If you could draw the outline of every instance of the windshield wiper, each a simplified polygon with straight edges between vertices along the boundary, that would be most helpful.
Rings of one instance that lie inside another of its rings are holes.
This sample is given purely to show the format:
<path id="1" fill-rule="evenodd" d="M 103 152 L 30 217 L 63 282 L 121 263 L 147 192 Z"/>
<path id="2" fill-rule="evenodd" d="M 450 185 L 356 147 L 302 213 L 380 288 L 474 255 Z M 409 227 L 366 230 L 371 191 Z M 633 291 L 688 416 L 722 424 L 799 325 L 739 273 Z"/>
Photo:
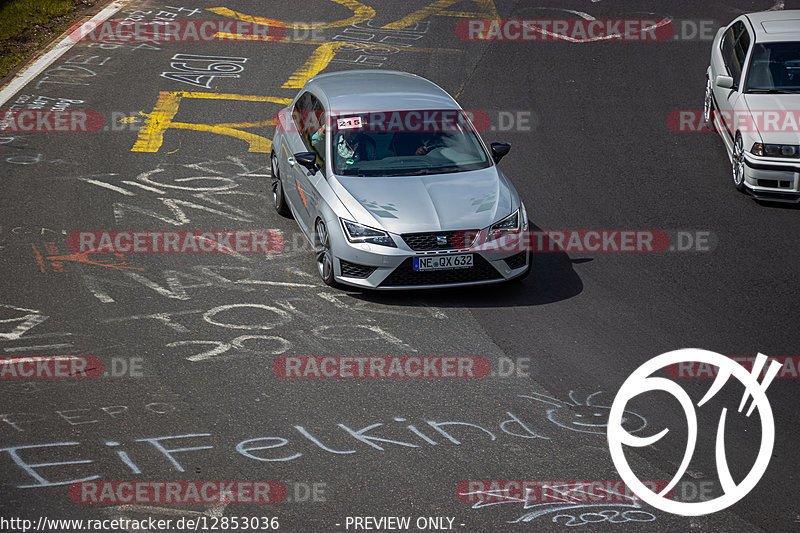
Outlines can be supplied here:
<path id="1" fill-rule="evenodd" d="M 767 94 L 795 94 L 800 92 L 800 89 L 750 89 L 746 92 L 752 93 Z"/>
<path id="2" fill-rule="evenodd" d="M 436 173 L 431 169 L 424 168 L 411 171 L 406 173 L 392 174 L 392 176 L 410 176 L 427 175 Z"/>

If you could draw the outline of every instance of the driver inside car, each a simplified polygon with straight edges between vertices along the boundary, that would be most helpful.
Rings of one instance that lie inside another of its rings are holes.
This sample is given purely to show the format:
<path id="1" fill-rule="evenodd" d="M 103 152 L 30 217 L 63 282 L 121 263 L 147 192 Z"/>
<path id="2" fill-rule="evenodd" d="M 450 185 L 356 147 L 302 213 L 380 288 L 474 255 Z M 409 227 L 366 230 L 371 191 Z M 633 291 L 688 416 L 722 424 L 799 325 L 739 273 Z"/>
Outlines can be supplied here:
<path id="1" fill-rule="evenodd" d="M 359 161 L 367 161 L 375 159 L 375 142 L 367 135 L 363 133 L 346 131 L 347 132 L 341 132 L 337 135 L 334 155 L 341 161 L 348 165 L 351 165 Z M 313 148 L 319 153 L 324 153 L 325 145 L 325 125 L 323 125 L 312 135 L 311 142 Z"/>
<path id="2" fill-rule="evenodd" d="M 430 133 L 423 137 L 422 142 L 419 147 L 415 150 L 414 155 L 421 156 L 426 155 L 430 152 L 435 148 L 441 147 L 444 145 L 443 140 L 443 136 L 439 133 Z"/>

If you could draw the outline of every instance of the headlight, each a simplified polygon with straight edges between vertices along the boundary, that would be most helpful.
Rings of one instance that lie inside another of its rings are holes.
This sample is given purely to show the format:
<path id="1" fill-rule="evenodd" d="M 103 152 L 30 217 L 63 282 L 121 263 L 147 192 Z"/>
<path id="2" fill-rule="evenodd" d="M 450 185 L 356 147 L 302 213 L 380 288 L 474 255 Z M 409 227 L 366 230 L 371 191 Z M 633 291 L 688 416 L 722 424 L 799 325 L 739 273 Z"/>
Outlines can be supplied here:
<path id="1" fill-rule="evenodd" d="M 755 143 L 750 152 L 758 156 L 775 157 L 798 158 L 800 155 L 800 148 L 796 145 L 764 144 L 760 143 Z"/>
<path id="2" fill-rule="evenodd" d="M 494 224 L 489 229 L 488 238 L 489 240 L 496 239 L 507 233 L 517 233 L 521 230 L 520 221 L 521 220 L 520 213 L 520 209 L 505 218 Z"/>
<path id="3" fill-rule="evenodd" d="M 387 232 L 366 226 L 344 219 L 340 219 L 343 229 L 348 240 L 352 243 L 368 243 L 391 247 L 397 246 Z"/>
<path id="4" fill-rule="evenodd" d="M 523 230 L 528 230 L 528 218 L 526 209 L 523 202 L 520 205 L 521 221 L 521 225 Z"/>

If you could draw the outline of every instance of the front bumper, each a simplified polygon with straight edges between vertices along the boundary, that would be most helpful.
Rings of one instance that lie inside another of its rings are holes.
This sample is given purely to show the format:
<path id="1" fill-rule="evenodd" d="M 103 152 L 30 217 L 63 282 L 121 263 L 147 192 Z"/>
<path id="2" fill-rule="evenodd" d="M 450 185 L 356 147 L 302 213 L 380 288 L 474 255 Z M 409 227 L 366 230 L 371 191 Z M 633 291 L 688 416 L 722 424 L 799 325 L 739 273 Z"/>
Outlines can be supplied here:
<path id="1" fill-rule="evenodd" d="M 745 185 L 748 192 L 756 199 L 768 201 L 794 203 L 800 203 L 800 160 L 786 160 L 758 157 L 746 152 L 745 157 Z"/>
<path id="2" fill-rule="evenodd" d="M 336 281 L 342 284 L 370 289 L 389 290 L 428 289 L 479 285 L 503 282 L 524 275 L 530 267 L 532 255 L 529 251 L 520 249 L 496 250 L 474 245 L 470 248 L 430 251 L 416 251 L 411 249 L 399 235 L 391 234 L 398 248 L 362 243 L 351 243 L 343 237 L 334 249 L 334 273 Z M 473 253 L 473 266 L 469 268 L 460 268 L 432 271 L 413 271 L 414 257 L 429 257 L 437 255 L 451 255 Z M 484 231 L 479 233 L 475 243 L 484 242 L 486 236 Z"/>

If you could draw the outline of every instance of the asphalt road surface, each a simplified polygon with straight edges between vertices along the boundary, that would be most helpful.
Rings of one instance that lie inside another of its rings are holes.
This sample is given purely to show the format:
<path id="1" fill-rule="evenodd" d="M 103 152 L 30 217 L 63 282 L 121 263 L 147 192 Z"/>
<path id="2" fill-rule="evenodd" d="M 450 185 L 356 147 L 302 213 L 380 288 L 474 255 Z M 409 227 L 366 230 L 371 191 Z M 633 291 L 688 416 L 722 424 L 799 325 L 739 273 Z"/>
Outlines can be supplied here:
<path id="1" fill-rule="evenodd" d="M 732 187 L 723 141 L 712 132 L 675 131 L 667 123 L 671 112 L 701 110 L 712 32 L 743 12 L 794 6 L 760 1 L 406 1 L 203 2 L 130 0 L 112 20 L 234 21 L 252 16 L 273 19 L 274 39 L 227 38 L 214 42 L 78 42 L 2 104 L 4 109 L 88 110 L 103 119 L 95 132 L 4 131 L 0 137 L 0 353 L 4 358 L 92 356 L 103 363 L 103 374 L 93 379 L 15 379 L 4 366 L 0 428 L 3 520 L 26 519 L 45 531 L 76 531 L 80 525 L 40 523 L 39 519 L 172 520 L 170 525 L 145 524 L 148 531 L 228 530 L 236 517 L 265 517 L 254 525 L 288 531 L 392 531 L 394 522 L 355 521 L 356 517 L 410 517 L 409 530 L 500 531 L 788 531 L 800 529 L 797 370 L 788 366 L 766 391 L 775 421 L 775 444 L 764 476 L 744 498 L 721 512 L 695 517 L 675 515 L 612 491 L 620 476 L 610 456 L 605 429 L 614 395 L 633 370 L 660 353 L 698 347 L 731 356 L 800 356 L 798 209 L 755 202 Z M 521 284 L 433 292 L 375 293 L 327 288 L 316 275 L 312 251 L 293 222 L 271 208 L 269 154 L 275 114 L 314 72 L 378 67 L 411 72 L 435 81 L 463 105 L 491 117 L 483 138 L 514 145 L 500 166 L 518 188 L 534 227 L 549 230 L 663 230 L 690 249 L 638 254 L 565 250 L 536 254 L 532 275 Z M 745 389 L 732 383 L 696 412 L 700 434 L 692 463 L 674 492 L 686 502 L 722 494 L 714 440 L 722 407 L 729 409 L 724 448 L 734 480 L 750 472 L 761 442 L 761 415 L 736 412 Z M 272 363 L 285 356 L 482 356 L 493 365 L 489 376 L 470 379 L 288 379 L 277 376 Z M 86 231 L 224 231 L 273 230 L 285 243 L 268 254 L 79 254 L 67 244 L 71 233 Z M 649 19 L 672 21 L 676 37 L 661 41 L 515 42 L 462 40 L 465 20 L 499 17 L 506 19 Z M 625 424 L 642 437 L 670 429 L 665 439 L 625 455 L 639 479 L 670 481 L 678 470 L 686 444 L 688 422 L 677 400 L 663 393 L 650 393 L 629 404 Z M 95 504 L 80 482 L 271 481 L 271 503 L 124 500 L 109 493 Z M 603 481 L 607 492 L 562 491 L 560 498 L 516 490 L 511 480 L 575 489 L 577 481 Z M 698 401 L 713 381 L 706 378 L 674 380 Z M 100 524 L 103 531 L 134 531 L 130 523 Z M 22 531 L 21 522 L 6 522 L 2 531 Z M 506 480 L 498 486 L 469 480 Z M 189 527 L 180 518 L 206 521 Z"/>

